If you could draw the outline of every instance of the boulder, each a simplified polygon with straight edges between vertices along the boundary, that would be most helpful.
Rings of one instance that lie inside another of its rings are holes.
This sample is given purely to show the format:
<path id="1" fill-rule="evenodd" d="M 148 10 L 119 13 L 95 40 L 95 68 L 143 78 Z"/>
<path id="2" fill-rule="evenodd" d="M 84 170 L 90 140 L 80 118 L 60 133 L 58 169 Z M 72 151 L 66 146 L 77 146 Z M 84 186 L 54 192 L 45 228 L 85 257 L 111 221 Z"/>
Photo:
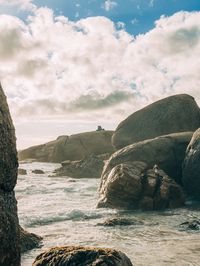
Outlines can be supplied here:
<path id="1" fill-rule="evenodd" d="M 104 161 L 101 156 L 91 155 L 90 155 L 79 161 L 66 161 L 62 162 L 62 167 L 55 170 L 54 172 L 56 175 L 57 176 L 67 176 L 75 178 L 100 178 L 103 169 L 104 163 Z"/>
<path id="2" fill-rule="evenodd" d="M 200 199 L 200 127 L 194 134 L 187 148 L 186 153 L 185 159 L 183 163 L 183 184 L 185 189 L 188 194 L 189 195 L 195 197 L 195 198 Z"/>
<path id="3" fill-rule="evenodd" d="M 27 170 L 26 169 L 18 168 L 18 175 L 27 175 Z"/>
<path id="4" fill-rule="evenodd" d="M 59 247 L 53 248 L 48 251 L 41 254 L 35 259 L 33 266 L 61 266 L 72 265 L 77 266 L 75 265 L 88 266 L 101 266 L 99 265 L 106 266 L 132 266 L 130 259 L 123 253 L 119 251 L 112 249 L 101 248 L 91 247 L 81 247 L 67 246 L 65 247 Z"/>
<path id="5" fill-rule="evenodd" d="M 116 149 L 120 149 L 130 144 L 164 135 L 173 133 L 191 131 L 195 131 L 200 125 L 200 111 L 193 97 L 185 94 L 181 94 L 168 97 L 153 103 L 142 109 L 134 113 L 127 118 L 119 124 L 117 128 L 112 137 L 112 142 Z"/>
<path id="6" fill-rule="evenodd" d="M 30 233 L 25 230 L 20 226 L 20 245 L 21 253 L 23 253 L 35 248 L 37 248 L 41 246 L 42 237 L 39 236 L 35 234 L 31 233 Z"/>
<path id="7" fill-rule="evenodd" d="M 87 156 L 92 154 L 97 155 L 108 153 L 110 154 L 113 153 L 114 149 L 111 143 L 111 138 L 114 131 L 105 131 L 101 131 L 87 132 L 69 136 L 60 136 L 55 140 L 42 145 L 34 146 L 24 150 L 18 152 L 19 158 L 22 161 L 29 159 L 32 159 L 43 162 L 51 162 L 60 163 L 66 160 L 70 160 L 73 161 L 77 160 L 81 160 Z"/>
<path id="8" fill-rule="evenodd" d="M 0 88 L 0 136 L 1 140 L 0 151 L 0 244 L 0 265 L 7 266 L 20 266 L 20 255 L 19 232 L 19 225 L 17 213 L 17 203 L 15 197 L 14 188 L 16 184 L 18 163 L 17 157 L 16 144 L 15 132 L 9 111 L 5 96 L 3 92 L 1 85 Z"/>
<path id="9" fill-rule="evenodd" d="M 180 229 L 183 230 L 187 231 L 188 230 L 199 231 L 200 229 L 200 220 L 195 219 L 188 221 L 184 222 L 179 225 Z"/>
<path id="10" fill-rule="evenodd" d="M 133 162 L 127 162 L 119 164 L 114 167 L 109 171 L 104 172 L 103 177 L 103 181 L 100 188 L 100 196 L 98 204 L 98 207 L 105 207 L 125 209 L 159 210 L 167 208 L 175 208 L 183 206 L 185 202 L 185 197 L 183 192 L 181 186 L 167 176 L 165 172 L 160 169 L 156 171 L 152 169 L 148 169 L 147 163 L 136 161 Z"/>
<path id="11" fill-rule="evenodd" d="M 174 179 L 176 181 L 181 184 L 182 172 L 182 163 L 185 157 L 185 152 L 188 145 L 192 137 L 193 132 L 185 132 L 181 133 L 170 134 L 152 139 L 139 142 L 128 146 L 114 153 L 110 158 L 105 165 L 104 171 L 103 177 L 105 174 L 105 173 L 109 171 L 117 165 L 121 163 L 135 161 L 140 161 L 145 162 L 148 166 L 148 168 L 152 168 L 156 164 L 167 173 L 167 175 Z M 102 176 L 102 181 L 104 180 Z"/>
<path id="12" fill-rule="evenodd" d="M 37 174 L 45 174 L 45 172 L 44 171 L 39 169 L 34 169 L 36 170 L 32 170 L 32 173 Z"/>

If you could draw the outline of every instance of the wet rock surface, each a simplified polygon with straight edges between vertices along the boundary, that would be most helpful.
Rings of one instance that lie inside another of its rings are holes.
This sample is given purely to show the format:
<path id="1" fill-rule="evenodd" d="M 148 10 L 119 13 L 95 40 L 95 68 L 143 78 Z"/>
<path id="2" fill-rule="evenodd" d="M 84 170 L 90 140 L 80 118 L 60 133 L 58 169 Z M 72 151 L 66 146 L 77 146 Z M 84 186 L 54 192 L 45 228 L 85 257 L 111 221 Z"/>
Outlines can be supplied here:
<path id="1" fill-rule="evenodd" d="M 15 197 L 14 188 L 16 184 L 17 176 L 17 172 L 18 162 L 17 157 L 16 144 L 15 131 L 13 126 L 5 96 L 2 89 L 0 84 L 0 136 L 1 140 L 0 149 L 0 244 L 0 265 L 7 266 L 16 266 L 20 265 L 20 257 L 19 234 L 19 226 L 17 214 L 17 203 Z"/>
<path id="2" fill-rule="evenodd" d="M 37 174 L 45 174 L 45 172 L 44 171 L 39 169 L 36 169 L 32 171 L 32 173 Z"/>
<path id="3" fill-rule="evenodd" d="M 194 220 L 187 221 L 180 224 L 179 227 L 183 230 L 187 230 L 200 231 L 200 220 L 196 219 L 192 219 Z"/>
<path id="4" fill-rule="evenodd" d="M 48 265 L 55 266 L 96 266 L 132 266 L 132 264 L 128 257 L 123 253 L 119 251 L 112 249 L 100 248 L 80 247 L 69 246 L 65 247 L 59 247 L 53 248 L 48 251 L 43 253 L 38 256 L 32 266 L 50 266 Z"/>
<path id="5" fill-rule="evenodd" d="M 115 217 L 117 218 L 111 218 L 104 221 L 106 222 L 96 224 L 99 226 L 113 227 L 118 226 L 123 226 L 138 225 L 142 225 L 143 223 L 143 222 L 136 220 L 125 218 L 119 217 Z"/>
<path id="6" fill-rule="evenodd" d="M 168 97 L 153 103 L 129 116 L 128 118 L 121 122 L 114 133 L 112 140 L 114 146 L 119 149 L 134 143 L 145 140 L 168 134 L 180 132 L 193 131 L 200 127 L 200 113 L 199 108 L 194 99 L 194 98 L 189 95 L 185 94 L 181 94 Z"/>
<path id="7" fill-rule="evenodd" d="M 148 169 L 147 163 L 141 162 L 136 161 L 134 162 L 130 162 L 124 163 L 117 165 L 109 171 L 105 171 L 102 176 L 102 182 L 99 191 L 99 198 L 98 207 L 107 207 L 125 209 L 159 210 L 162 210 L 168 208 L 175 208 L 183 206 L 185 201 L 185 196 L 181 187 L 173 180 L 163 171 L 161 169 L 157 172 L 153 169 Z"/>
<path id="8" fill-rule="evenodd" d="M 183 184 L 186 191 L 189 195 L 194 197 L 195 198 L 200 199 L 200 127 L 194 134 L 188 146 L 186 151 L 186 155 L 183 164 Z"/>
<path id="9" fill-rule="evenodd" d="M 20 226 L 19 231 L 20 229 L 20 243 L 21 253 L 22 253 L 26 252 L 30 250 L 41 246 L 42 237 L 39 236 L 35 234 L 29 232 L 25 230 Z"/>
<path id="10" fill-rule="evenodd" d="M 27 171 L 25 169 L 19 168 L 18 169 L 18 175 L 27 175 Z"/>

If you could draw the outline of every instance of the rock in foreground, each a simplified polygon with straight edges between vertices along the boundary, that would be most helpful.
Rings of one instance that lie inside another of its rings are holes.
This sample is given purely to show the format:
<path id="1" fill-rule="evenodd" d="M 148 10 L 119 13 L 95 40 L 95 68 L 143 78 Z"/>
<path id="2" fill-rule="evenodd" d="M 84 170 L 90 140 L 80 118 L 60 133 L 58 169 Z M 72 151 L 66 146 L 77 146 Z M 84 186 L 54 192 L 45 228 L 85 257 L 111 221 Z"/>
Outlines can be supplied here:
<path id="1" fill-rule="evenodd" d="M 14 188 L 16 184 L 18 163 L 17 157 L 16 144 L 15 132 L 4 93 L 1 86 L 0 84 L 0 137 L 1 141 L 0 150 L 0 265 L 5 266 L 20 266 L 20 255 L 19 232 L 19 225 L 17 213 L 17 203 L 15 197 Z"/>
<path id="2" fill-rule="evenodd" d="M 31 147 L 27 149 L 23 150 L 18 153 L 20 161 L 26 160 L 28 159 L 32 159 L 36 160 L 40 162 L 51 162 L 60 163 L 66 160 L 72 160 L 70 161 L 80 160 L 92 154 L 97 155 L 108 153 L 113 153 L 114 149 L 111 143 L 111 138 L 114 131 L 103 131 L 99 131 L 89 132 L 68 136 L 60 136 L 54 141 L 41 145 Z"/>
<path id="3" fill-rule="evenodd" d="M 131 144 L 144 140 L 153 138 L 164 135 L 178 132 L 195 131 L 200 125 L 200 111 L 193 97 L 185 94 L 171 96 L 156 102 L 136 112 L 131 115 L 126 119 L 120 123 L 115 132 L 112 139 L 114 146 L 118 149 L 122 148 Z"/>
<path id="4" fill-rule="evenodd" d="M 187 148 L 186 152 L 186 156 L 183 165 L 183 184 L 186 191 L 189 195 L 194 197 L 198 199 L 200 199 L 200 127 L 194 134 Z"/>
<path id="5" fill-rule="evenodd" d="M 105 173 L 102 177 L 103 181 L 100 188 L 100 198 L 98 203 L 98 207 L 105 207 L 127 209 L 157 210 L 162 210 L 166 208 L 175 208 L 180 207 L 184 205 L 185 199 L 182 189 L 175 181 L 171 179 L 166 175 L 164 171 L 160 170 L 156 172 L 152 169 L 148 169 L 148 165 L 143 162 L 134 161 L 136 162 L 132 162 L 122 163 L 117 165 L 109 171 Z"/>
<path id="6" fill-rule="evenodd" d="M 21 253 L 23 253 L 32 249 L 39 247 L 41 245 L 42 237 L 39 236 L 35 234 L 31 233 L 30 233 L 25 230 L 20 226 L 20 239 Z"/>
<path id="7" fill-rule="evenodd" d="M 132 266 L 132 264 L 128 257 L 124 253 L 112 249 L 94 248 L 68 246 L 66 247 L 61 247 L 53 248 L 48 251 L 43 253 L 38 256 L 32 266 L 90 266 Z"/>

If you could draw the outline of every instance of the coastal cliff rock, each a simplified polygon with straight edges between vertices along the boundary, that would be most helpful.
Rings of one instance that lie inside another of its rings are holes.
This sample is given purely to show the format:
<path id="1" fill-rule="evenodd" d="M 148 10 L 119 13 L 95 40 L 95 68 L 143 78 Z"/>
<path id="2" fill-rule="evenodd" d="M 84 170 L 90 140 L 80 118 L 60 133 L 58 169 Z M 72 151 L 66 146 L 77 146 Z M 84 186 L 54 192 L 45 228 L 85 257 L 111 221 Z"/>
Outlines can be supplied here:
<path id="1" fill-rule="evenodd" d="M 200 111 L 193 97 L 185 94 L 181 94 L 168 97 L 153 103 L 142 109 L 134 113 L 127 118 L 119 124 L 116 130 L 113 135 L 112 140 L 113 145 L 116 149 L 120 149 L 131 144 L 148 139 L 154 138 L 160 136 L 173 133 L 191 131 L 195 131 L 200 125 Z"/>
<path id="2" fill-rule="evenodd" d="M 0 84 L 0 136 L 1 140 L 0 149 L 0 244 L 0 265 L 5 266 L 20 266 L 20 255 L 19 232 L 19 225 L 17 213 L 17 203 L 15 197 L 14 188 L 16 184 L 18 163 L 17 157 L 16 144 L 15 132 L 4 93 Z"/>
<path id="3" fill-rule="evenodd" d="M 185 189 L 188 194 L 196 198 L 200 199 L 200 127 L 194 134 L 187 148 L 186 153 L 185 159 L 183 163 L 183 184 Z"/>
<path id="4" fill-rule="evenodd" d="M 69 136 L 59 136 L 56 140 L 42 145 L 34 146 L 24 150 L 19 151 L 18 155 L 20 160 L 33 159 L 43 162 L 51 162 L 60 163 L 66 160 L 72 160 L 70 161 L 80 160 L 92 154 L 97 155 L 108 153 L 113 153 L 114 149 L 111 143 L 111 138 L 113 134 L 113 131 L 106 131 L 102 130 L 102 131 L 87 132 Z"/>
<path id="5" fill-rule="evenodd" d="M 21 253 L 23 253 L 32 249 L 35 248 L 39 247 L 41 245 L 42 237 L 39 236 L 35 234 L 31 233 L 30 233 L 25 230 L 20 226 L 19 228 L 20 230 L 20 243 Z"/>
<path id="6" fill-rule="evenodd" d="M 114 153 L 106 163 L 103 172 L 101 182 L 104 183 L 104 176 L 106 176 L 106 173 L 111 171 L 116 165 L 123 163 L 135 161 L 141 161 L 147 163 L 149 170 L 156 164 L 169 176 L 174 179 L 177 183 L 182 184 L 182 163 L 185 157 L 185 152 L 188 145 L 192 137 L 193 133 L 191 132 L 184 132 L 182 133 L 171 134 L 139 142 L 128 146 Z"/>
<path id="7" fill-rule="evenodd" d="M 100 178 L 104 165 L 104 157 L 95 155 L 90 155 L 79 161 L 66 161 L 62 162 L 62 167 L 55 170 L 55 172 L 54 172 L 56 176 L 68 176 L 74 178 Z"/>
<path id="8" fill-rule="evenodd" d="M 185 197 L 183 192 L 181 186 L 167 176 L 165 172 L 160 169 L 156 172 L 152 169 L 148 169 L 147 163 L 135 161 L 131 162 L 122 163 L 117 165 L 109 171 L 105 172 L 102 177 L 103 181 L 100 188 L 100 198 L 98 203 L 98 207 L 106 207 L 128 209 L 156 210 L 161 210 L 167 208 L 175 208 L 183 206 L 185 201 Z"/>
<path id="9" fill-rule="evenodd" d="M 100 248 L 80 247 L 69 246 L 65 247 L 61 247 L 53 248 L 48 251 L 43 253 L 38 256 L 32 266 L 65 266 L 69 265 L 94 266 L 133 266 L 129 258 L 123 253 L 119 251 L 112 249 Z"/>

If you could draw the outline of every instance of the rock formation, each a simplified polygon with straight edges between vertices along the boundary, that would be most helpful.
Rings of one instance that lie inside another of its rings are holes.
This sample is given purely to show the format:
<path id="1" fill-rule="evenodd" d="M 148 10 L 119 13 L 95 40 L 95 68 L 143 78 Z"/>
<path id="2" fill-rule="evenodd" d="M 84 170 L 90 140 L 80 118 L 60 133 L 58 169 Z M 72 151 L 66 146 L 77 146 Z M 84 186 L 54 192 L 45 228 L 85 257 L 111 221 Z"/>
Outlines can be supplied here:
<path id="1" fill-rule="evenodd" d="M 149 169 L 146 163 L 137 161 L 127 162 L 119 164 L 114 167 L 109 171 L 105 171 L 102 177 L 102 181 L 100 189 L 100 198 L 98 203 L 98 207 L 106 207 L 128 209 L 157 210 L 168 208 L 174 208 L 183 206 L 185 201 L 185 197 L 183 192 L 181 186 L 177 184 L 174 180 L 170 179 L 163 170 L 156 171 L 153 169 Z"/>
<path id="2" fill-rule="evenodd" d="M 41 145 L 31 147 L 25 150 L 19 151 L 19 160 L 34 159 L 43 162 L 52 162 L 59 163 L 68 160 L 74 161 L 77 160 L 81 160 L 87 156 L 92 154 L 97 155 L 108 153 L 113 153 L 114 149 L 111 143 L 111 138 L 114 131 L 99 131 L 89 132 L 68 136 L 63 136 L 59 137 L 54 141 Z"/>
<path id="3" fill-rule="evenodd" d="M 36 248 L 40 246 L 41 245 L 42 237 L 41 237 L 35 234 L 31 233 L 30 233 L 25 230 L 20 226 L 20 245 L 21 253 L 22 253 L 26 252 L 34 248 Z"/>
<path id="4" fill-rule="evenodd" d="M 185 159 L 183 165 L 183 184 L 186 191 L 189 195 L 194 197 L 200 199 L 200 127 L 194 134 L 187 148 L 186 153 Z"/>
<path id="5" fill-rule="evenodd" d="M 83 159 L 79 161 L 66 161 L 62 162 L 62 167 L 55 170 L 55 171 L 56 176 L 68 176 L 74 178 L 100 178 L 104 165 L 104 157 L 95 155 L 91 155 L 87 156 Z"/>
<path id="6" fill-rule="evenodd" d="M 17 157 L 16 144 L 15 132 L 4 93 L 0 85 L 0 135 L 1 139 L 0 152 L 0 244 L 0 265 L 5 266 L 20 266 L 20 256 L 19 233 L 19 227 L 17 213 L 17 203 L 15 197 L 14 188 L 16 184 L 18 163 Z"/>
<path id="7" fill-rule="evenodd" d="M 136 161 L 141 161 L 147 164 L 149 169 L 152 168 L 156 164 L 167 173 L 168 177 L 169 176 L 179 183 L 181 183 L 182 173 L 182 163 L 184 159 L 186 149 L 191 139 L 193 132 L 185 132 L 183 133 L 171 134 L 159 137 L 152 139 L 139 142 L 128 146 L 114 153 L 107 162 L 105 166 L 103 175 L 102 176 L 102 182 L 103 182 L 105 174 L 117 165 L 122 163 Z"/>
<path id="8" fill-rule="evenodd" d="M 65 266 L 69 265 L 92 266 L 132 266 L 132 264 L 128 257 L 123 253 L 119 251 L 112 249 L 99 248 L 81 247 L 68 246 L 66 247 L 61 247 L 53 248 L 48 251 L 43 253 L 38 256 L 32 266 Z"/>
<path id="9" fill-rule="evenodd" d="M 132 114 L 128 118 L 121 122 L 114 133 L 112 140 L 113 144 L 117 150 L 130 144 L 164 135 L 174 133 L 188 131 L 195 131 L 200 125 L 200 113 L 199 108 L 196 103 L 192 96 L 184 94 L 177 95 L 171 96 L 156 102 Z"/>

